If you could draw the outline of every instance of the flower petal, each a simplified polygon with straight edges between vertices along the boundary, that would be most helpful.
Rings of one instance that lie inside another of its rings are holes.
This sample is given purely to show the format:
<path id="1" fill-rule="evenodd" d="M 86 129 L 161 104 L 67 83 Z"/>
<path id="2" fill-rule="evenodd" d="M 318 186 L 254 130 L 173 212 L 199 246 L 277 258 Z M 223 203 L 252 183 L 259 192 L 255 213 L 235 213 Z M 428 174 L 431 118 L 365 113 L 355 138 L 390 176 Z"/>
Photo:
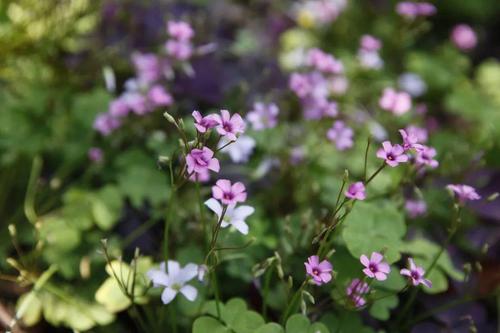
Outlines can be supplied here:
<path id="1" fill-rule="evenodd" d="M 211 198 L 206 201 L 205 200 L 205 205 L 211 210 L 215 213 L 216 213 L 219 218 L 220 218 L 223 209 L 220 203 L 216 199 L 212 198 Z"/>
<path id="2" fill-rule="evenodd" d="M 177 293 L 175 290 L 169 287 L 165 288 L 161 295 L 161 299 L 164 304 L 169 304 L 175 297 Z"/>
<path id="3" fill-rule="evenodd" d="M 194 301 L 196 298 L 198 293 L 196 288 L 192 286 L 188 285 L 184 285 L 180 290 L 181 293 L 190 301 Z"/>

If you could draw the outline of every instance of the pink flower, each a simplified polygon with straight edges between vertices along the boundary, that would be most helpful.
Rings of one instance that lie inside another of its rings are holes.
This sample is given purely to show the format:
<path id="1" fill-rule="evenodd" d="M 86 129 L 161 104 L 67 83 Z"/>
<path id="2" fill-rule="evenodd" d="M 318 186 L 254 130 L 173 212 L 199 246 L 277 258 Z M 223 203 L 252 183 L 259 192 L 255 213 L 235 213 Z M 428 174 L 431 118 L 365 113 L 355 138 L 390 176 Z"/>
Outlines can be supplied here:
<path id="1" fill-rule="evenodd" d="M 130 110 L 127 104 L 124 100 L 123 98 L 117 98 L 110 103 L 108 113 L 115 117 L 123 117 L 127 116 Z"/>
<path id="2" fill-rule="evenodd" d="M 376 156 L 379 158 L 384 159 L 388 165 L 392 167 L 396 167 L 400 163 L 404 163 L 408 161 L 408 156 L 404 152 L 403 147 L 397 144 L 393 145 L 388 141 L 384 141 L 382 144 L 383 148 L 380 148 L 377 152 Z"/>
<path id="3" fill-rule="evenodd" d="M 155 85 L 149 90 L 148 94 L 148 98 L 151 103 L 156 107 L 164 106 L 168 106 L 172 104 L 173 103 L 173 99 L 171 95 L 160 85 Z"/>
<path id="4" fill-rule="evenodd" d="M 174 58 L 181 61 L 189 59 L 191 57 L 193 50 L 191 43 L 187 41 L 182 41 L 171 39 L 166 42 L 165 47 L 168 54 Z"/>
<path id="5" fill-rule="evenodd" d="M 298 73 L 292 73 L 289 82 L 290 89 L 295 92 L 295 93 L 298 97 L 303 98 L 307 96 L 311 91 L 312 90 L 312 86 L 307 75 Z"/>
<path id="6" fill-rule="evenodd" d="M 416 3 L 417 9 L 418 14 L 421 16 L 432 16 L 432 15 L 436 14 L 437 11 L 435 6 L 433 4 L 426 2 L 418 2 L 420 3 Z"/>
<path id="7" fill-rule="evenodd" d="M 409 150 L 414 149 L 418 151 L 424 150 L 424 146 L 418 143 L 418 138 L 415 134 L 411 133 L 409 133 L 405 130 L 404 129 L 400 129 L 399 131 L 401 135 L 403 140 L 403 144 L 402 146 L 405 151 Z"/>
<path id="8" fill-rule="evenodd" d="M 128 92 L 123 95 L 123 97 L 128 106 L 132 111 L 134 113 L 138 115 L 143 115 L 149 112 L 151 110 L 148 108 L 147 99 L 143 95 L 137 92 Z"/>
<path id="9" fill-rule="evenodd" d="M 318 256 L 314 255 L 309 257 L 307 262 L 303 263 L 305 264 L 307 274 L 311 277 L 316 285 L 321 285 L 329 282 L 332 278 L 332 266 L 330 262 L 324 259 L 320 264 Z"/>
<path id="10" fill-rule="evenodd" d="M 370 259 L 365 255 L 361 255 L 360 260 L 365 267 L 363 271 L 368 277 L 376 279 L 380 281 L 383 281 L 387 279 L 387 275 L 390 271 L 390 267 L 388 263 L 383 261 L 383 255 L 377 252 L 372 252 Z"/>
<path id="11" fill-rule="evenodd" d="M 228 138 L 229 140 L 234 141 L 238 138 L 235 136 L 239 133 L 243 133 L 245 128 L 245 124 L 241 116 L 236 113 L 231 116 L 228 110 L 221 110 L 221 115 L 215 115 L 215 119 L 216 119 L 218 123 L 217 132 L 222 135 Z"/>
<path id="12" fill-rule="evenodd" d="M 468 185 L 462 184 L 451 184 L 446 186 L 449 190 L 453 191 L 458 197 L 460 203 L 464 203 L 469 200 L 479 200 L 481 197 L 476 191 L 474 188 Z"/>
<path id="13" fill-rule="evenodd" d="M 385 88 L 381 97 L 379 100 L 379 106 L 383 109 L 391 112 L 397 115 L 401 115 L 407 112 L 411 109 L 412 104 L 412 100 L 410 95 L 406 92 L 399 92 L 391 88 Z"/>
<path id="14" fill-rule="evenodd" d="M 188 174 L 190 175 L 194 173 L 198 174 L 202 174 L 207 172 L 207 170 L 211 170 L 215 172 L 219 172 L 220 168 L 219 161 L 214 157 L 214 152 L 210 149 L 204 146 L 202 149 L 193 148 L 190 153 L 186 156 L 187 169 Z"/>
<path id="15" fill-rule="evenodd" d="M 422 149 L 418 150 L 415 158 L 415 162 L 417 166 L 422 167 L 428 166 L 432 169 L 437 168 L 439 164 L 439 162 L 433 158 L 438 154 L 434 148 L 426 146 L 422 146 Z"/>
<path id="16" fill-rule="evenodd" d="M 424 200 L 415 200 L 407 199 L 405 203 L 405 208 L 410 218 L 417 218 L 417 217 L 425 214 L 427 210 L 427 206 Z"/>
<path id="17" fill-rule="evenodd" d="M 211 114 L 204 117 L 199 113 L 201 112 L 194 110 L 196 111 L 193 111 L 192 115 L 195 121 L 195 126 L 198 131 L 198 132 L 203 133 L 212 128 L 213 128 L 218 125 L 218 123 L 216 115 Z"/>
<path id="18" fill-rule="evenodd" d="M 345 125 L 344 121 L 335 121 L 332 127 L 328 130 L 327 135 L 328 139 L 336 144 L 336 148 L 341 151 L 345 150 L 353 146 L 353 130 Z"/>
<path id="19" fill-rule="evenodd" d="M 347 198 L 360 200 L 364 200 L 366 197 L 364 184 L 361 182 L 356 182 L 352 184 L 351 184 L 348 189 L 349 190 L 345 191 L 345 195 Z"/>
<path id="20" fill-rule="evenodd" d="M 459 49 L 467 51 L 472 49 L 476 46 L 477 42 L 477 37 L 474 31 L 469 25 L 465 24 L 457 24 L 453 29 L 451 35 L 451 40 Z"/>
<path id="21" fill-rule="evenodd" d="M 341 74 L 343 71 L 343 64 L 332 56 L 317 48 L 314 48 L 308 51 L 306 63 L 310 66 L 314 67 L 318 70 L 322 72 L 336 74 Z"/>
<path id="22" fill-rule="evenodd" d="M 191 173 L 193 174 L 189 175 L 189 180 L 193 182 L 197 182 L 204 183 L 209 181 L 210 179 L 210 173 L 208 169 L 201 169 L 200 172 L 196 173 Z"/>
<path id="23" fill-rule="evenodd" d="M 408 277 L 411 283 L 415 286 L 422 284 L 431 289 L 432 285 L 432 284 L 430 280 L 424 278 L 425 272 L 423 268 L 421 267 L 416 266 L 412 258 L 409 258 L 408 261 L 410 266 L 409 269 L 401 269 L 400 274 Z"/>
<path id="24" fill-rule="evenodd" d="M 178 40 L 185 41 L 190 39 L 194 36 L 194 32 L 192 28 L 188 23 L 181 21 L 168 21 L 167 24 L 167 29 L 168 33 L 171 37 L 176 39 Z"/>
<path id="25" fill-rule="evenodd" d="M 354 305 L 354 306 L 358 308 L 363 306 L 366 304 L 366 300 L 364 299 L 363 295 L 367 294 L 370 290 L 368 283 L 364 282 L 357 278 L 352 280 L 349 286 L 347 286 L 346 291 L 347 297 L 348 295 L 350 299 Z"/>
<path id="26" fill-rule="evenodd" d="M 151 83 L 157 81 L 161 76 L 162 71 L 161 66 L 161 62 L 157 55 L 150 53 L 141 53 L 137 52 L 132 55 L 132 61 L 134 65 L 139 81 L 147 83 Z"/>
<path id="27" fill-rule="evenodd" d="M 409 136 L 414 136 L 416 137 L 418 142 L 423 143 L 427 142 L 428 138 L 428 134 L 427 129 L 421 127 L 413 126 L 415 125 L 410 125 L 406 127 L 406 131 Z"/>
<path id="28" fill-rule="evenodd" d="M 247 115 L 247 120 L 252 124 L 252 128 L 257 131 L 262 130 L 268 128 L 272 128 L 276 126 L 277 122 L 277 118 L 279 113 L 279 109 L 277 105 L 273 103 L 266 104 L 258 102 L 254 104 L 253 109 Z"/>
<path id="29" fill-rule="evenodd" d="M 102 161 L 103 159 L 103 150 L 97 147 L 91 147 L 88 151 L 88 158 L 93 162 L 98 163 Z"/>
<path id="30" fill-rule="evenodd" d="M 364 50 L 369 51 L 378 51 L 382 46 L 382 44 L 380 40 L 371 35 L 363 35 L 361 39 L 360 45 Z"/>
<path id="31" fill-rule="evenodd" d="M 121 123 L 119 119 L 115 117 L 108 113 L 102 113 L 98 115 L 94 121 L 93 128 L 102 135 L 104 136 L 108 136 L 110 134 L 121 125 Z"/>
<path id="32" fill-rule="evenodd" d="M 418 2 L 420 3 L 405 1 L 397 4 L 396 8 L 396 12 L 401 15 L 409 19 L 413 19 L 419 16 L 430 16 L 436 14 L 436 8 L 433 4 L 425 2 Z"/>
<path id="33" fill-rule="evenodd" d="M 239 202 L 244 202 L 247 197 L 246 189 L 243 183 L 237 182 L 233 184 L 228 180 L 224 179 L 221 179 L 216 182 L 216 185 L 212 187 L 212 194 L 214 199 L 220 200 L 223 204 L 228 205 L 234 205 Z"/>

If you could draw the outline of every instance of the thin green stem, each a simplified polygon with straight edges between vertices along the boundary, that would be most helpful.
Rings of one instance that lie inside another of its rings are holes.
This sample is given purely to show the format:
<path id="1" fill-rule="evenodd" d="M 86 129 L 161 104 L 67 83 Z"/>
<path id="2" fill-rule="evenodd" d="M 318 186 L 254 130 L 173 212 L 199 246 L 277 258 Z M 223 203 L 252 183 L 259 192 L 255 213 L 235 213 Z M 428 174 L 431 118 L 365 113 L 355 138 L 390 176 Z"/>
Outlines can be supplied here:
<path id="1" fill-rule="evenodd" d="M 263 295 L 262 294 L 263 299 L 262 304 L 262 314 L 265 320 L 266 318 L 267 320 L 267 301 L 269 293 L 270 284 L 274 268 L 273 264 L 268 270 L 266 273 L 264 280 Z"/>
<path id="2" fill-rule="evenodd" d="M 380 172 L 386 167 L 386 163 L 384 161 L 383 164 L 368 178 L 365 183 L 365 186 L 371 182 L 378 174 Z"/>
<path id="3" fill-rule="evenodd" d="M 368 154 L 371 142 L 371 137 L 368 137 L 367 141 L 367 145 L 365 150 L 364 161 L 364 166 L 363 179 L 366 184 L 367 170 L 367 166 Z"/>
<path id="4" fill-rule="evenodd" d="M 35 206 L 36 184 L 41 172 L 42 166 L 42 159 L 38 156 L 36 156 L 33 161 L 26 194 L 24 204 L 24 211 L 27 218 L 30 223 L 34 225 L 37 221 L 38 217 L 36 213 Z"/>
<path id="5" fill-rule="evenodd" d="M 308 280 L 306 279 L 305 279 L 299 288 L 292 297 L 292 298 L 288 304 L 288 305 L 283 314 L 281 319 L 281 323 L 284 325 L 289 316 L 295 310 L 293 309 L 297 307 L 298 300 L 300 299 L 302 291 L 304 288 Z"/>
<path id="6" fill-rule="evenodd" d="M 216 302 L 216 306 L 217 316 L 219 320 L 221 318 L 220 301 L 220 296 L 218 286 L 217 276 L 216 274 L 215 267 L 213 267 L 211 274 L 212 275 L 211 279 L 212 281 L 212 285 Z"/>

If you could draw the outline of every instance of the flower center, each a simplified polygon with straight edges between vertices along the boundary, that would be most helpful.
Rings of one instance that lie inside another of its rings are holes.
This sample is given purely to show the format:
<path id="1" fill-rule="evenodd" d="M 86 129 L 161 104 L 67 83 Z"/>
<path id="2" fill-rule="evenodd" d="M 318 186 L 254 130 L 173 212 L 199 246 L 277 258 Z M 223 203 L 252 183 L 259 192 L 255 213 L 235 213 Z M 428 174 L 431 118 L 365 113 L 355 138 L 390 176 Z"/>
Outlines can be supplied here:
<path id="1" fill-rule="evenodd" d="M 233 193 L 229 192 L 225 192 L 223 195 L 223 198 L 227 200 L 233 200 L 234 196 Z"/>
<path id="2" fill-rule="evenodd" d="M 411 273 L 411 278 L 415 280 L 419 280 L 420 279 L 420 275 L 417 273 L 419 272 L 413 271 Z"/>
<path id="3" fill-rule="evenodd" d="M 378 269 L 376 265 L 372 264 L 369 265 L 369 270 L 374 273 L 378 272 Z"/>
<path id="4" fill-rule="evenodd" d="M 312 271 L 312 274 L 316 276 L 320 274 L 320 271 L 316 268 L 315 267 Z"/>
<path id="5" fill-rule="evenodd" d="M 225 122 L 223 125 L 223 129 L 227 132 L 232 132 L 233 128 L 232 129 L 232 124 L 228 122 Z"/>
<path id="6" fill-rule="evenodd" d="M 395 158 L 392 154 L 388 154 L 387 157 L 387 159 L 392 161 L 396 159 Z"/>

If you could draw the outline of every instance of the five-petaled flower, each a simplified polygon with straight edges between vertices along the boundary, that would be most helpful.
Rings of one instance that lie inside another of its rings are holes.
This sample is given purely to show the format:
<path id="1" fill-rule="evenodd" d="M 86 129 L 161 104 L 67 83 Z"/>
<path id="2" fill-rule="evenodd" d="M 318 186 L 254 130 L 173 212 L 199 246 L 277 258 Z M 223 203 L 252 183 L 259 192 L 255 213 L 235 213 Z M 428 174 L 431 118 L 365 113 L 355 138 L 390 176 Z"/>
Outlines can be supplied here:
<path id="1" fill-rule="evenodd" d="M 418 138 L 415 134 L 411 132 L 407 132 L 406 130 L 402 129 L 399 130 L 403 141 L 402 148 L 406 151 L 413 149 L 419 151 L 424 149 L 424 146 L 418 143 Z"/>
<path id="2" fill-rule="evenodd" d="M 439 164 L 439 162 L 433 158 L 438 154 L 434 148 L 426 146 L 423 146 L 421 150 L 417 150 L 417 153 L 415 157 L 415 161 L 416 165 L 420 167 L 424 167 L 426 166 L 432 169 L 437 168 Z"/>
<path id="3" fill-rule="evenodd" d="M 307 262 L 303 263 L 305 264 L 307 274 L 311 277 L 316 285 L 321 285 L 329 282 L 332 278 L 332 266 L 330 262 L 326 260 L 319 262 L 319 257 L 316 255 L 314 255 L 309 257 Z"/>
<path id="4" fill-rule="evenodd" d="M 214 157 L 214 152 L 210 149 L 206 147 L 201 148 L 203 149 L 193 148 L 186 158 L 187 170 L 188 174 L 191 175 L 194 173 L 199 174 L 206 174 L 206 170 L 211 170 L 215 172 L 219 172 L 220 168 L 219 161 Z"/>
<path id="5" fill-rule="evenodd" d="M 254 212 L 254 208 L 250 206 L 246 205 L 242 205 L 237 207 L 233 205 L 228 206 L 224 215 L 221 222 L 221 227 L 224 228 L 230 226 L 232 226 L 241 233 L 245 235 L 248 234 L 248 226 L 244 220 Z M 222 215 L 223 210 L 223 206 L 218 201 L 213 198 L 211 198 L 205 202 L 205 205 L 211 209 L 218 217 L 220 219 Z"/>
<path id="6" fill-rule="evenodd" d="M 194 125 L 199 133 L 204 133 L 210 129 L 216 127 L 218 124 L 218 122 L 215 116 L 216 115 L 211 114 L 204 117 L 202 116 L 200 112 L 196 110 L 192 112 L 193 119 L 194 117 L 195 123 Z"/>
<path id="7" fill-rule="evenodd" d="M 335 121 L 333 125 L 327 132 L 327 138 L 331 141 L 335 143 L 337 149 L 341 151 L 345 150 L 353 146 L 353 131 L 350 127 L 346 126 L 343 121 Z"/>
<path id="8" fill-rule="evenodd" d="M 405 268 L 400 270 L 400 274 L 408 277 L 411 283 L 415 286 L 422 284 L 430 288 L 432 287 L 432 284 L 430 280 L 424 278 L 425 274 L 425 270 L 421 267 L 417 266 L 412 258 L 409 258 L 408 261 L 410 266 L 409 269 Z"/>
<path id="9" fill-rule="evenodd" d="M 472 186 L 467 185 L 463 184 L 449 184 L 446 188 L 454 192 L 457 196 L 460 203 L 462 204 L 469 200 L 479 200 L 481 197 Z"/>
<path id="10" fill-rule="evenodd" d="M 372 252 L 370 259 L 365 255 L 360 255 L 360 261 L 366 268 L 362 270 L 368 277 L 378 279 L 376 280 L 382 281 L 387 279 L 387 275 L 390 271 L 390 267 L 388 263 L 383 261 L 383 255 L 377 252 Z"/>
<path id="11" fill-rule="evenodd" d="M 345 195 L 347 198 L 359 200 L 363 200 L 366 198 L 365 189 L 363 182 L 356 182 L 352 184 L 351 184 L 347 190 L 345 191 Z"/>
<path id="12" fill-rule="evenodd" d="M 221 200 L 222 204 L 229 205 L 234 205 L 239 202 L 244 202 L 247 196 L 246 189 L 243 183 L 239 182 L 232 184 L 230 180 L 224 179 L 219 179 L 216 183 L 212 188 L 212 194 L 214 199 Z"/>
<path id="13" fill-rule="evenodd" d="M 236 113 L 231 116 L 228 110 L 221 110 L 221 115 L 215 115 L 215 119 L 217 120 L 219 126 L 216 128 L 218 133 L 228 138 L 229 140 L 234 141 L 237 139 L 237 133 L 244 133 L 245 125 L 244 121 L 240 115 Z"/>
<path id="14" fill-rule="evenodd" d="M 387 164 L 392 167 L 395 167 L 400 164 L 408 161 L 408 157 L 405 153 L 404 149 L 401 145 L 397 144 L 393 145 L 388 141 L 384 141 L 381 145 L 384 147 L 379 149 L 376 154 L 378 158 L 384 159 Z"/>
<path id="15" fill-rule="evenodd" d="M 160 269 L 152 269 L 147 272 L 147 276 L 152 282 L 154 287 L 165 287 L 161 295 L 161 299 L 164 304 L 170 303 L 176 296 L 179 292 L 185 296 L 190 301 L 194 301 L 197 296 L 197 289 L 190 285 L 185 284 L 198 275 L 198 265 L 191 263 L 182 268 L 178 262 L 169 260 L 166 266 L 164 262 L 160 264 Z"/>

